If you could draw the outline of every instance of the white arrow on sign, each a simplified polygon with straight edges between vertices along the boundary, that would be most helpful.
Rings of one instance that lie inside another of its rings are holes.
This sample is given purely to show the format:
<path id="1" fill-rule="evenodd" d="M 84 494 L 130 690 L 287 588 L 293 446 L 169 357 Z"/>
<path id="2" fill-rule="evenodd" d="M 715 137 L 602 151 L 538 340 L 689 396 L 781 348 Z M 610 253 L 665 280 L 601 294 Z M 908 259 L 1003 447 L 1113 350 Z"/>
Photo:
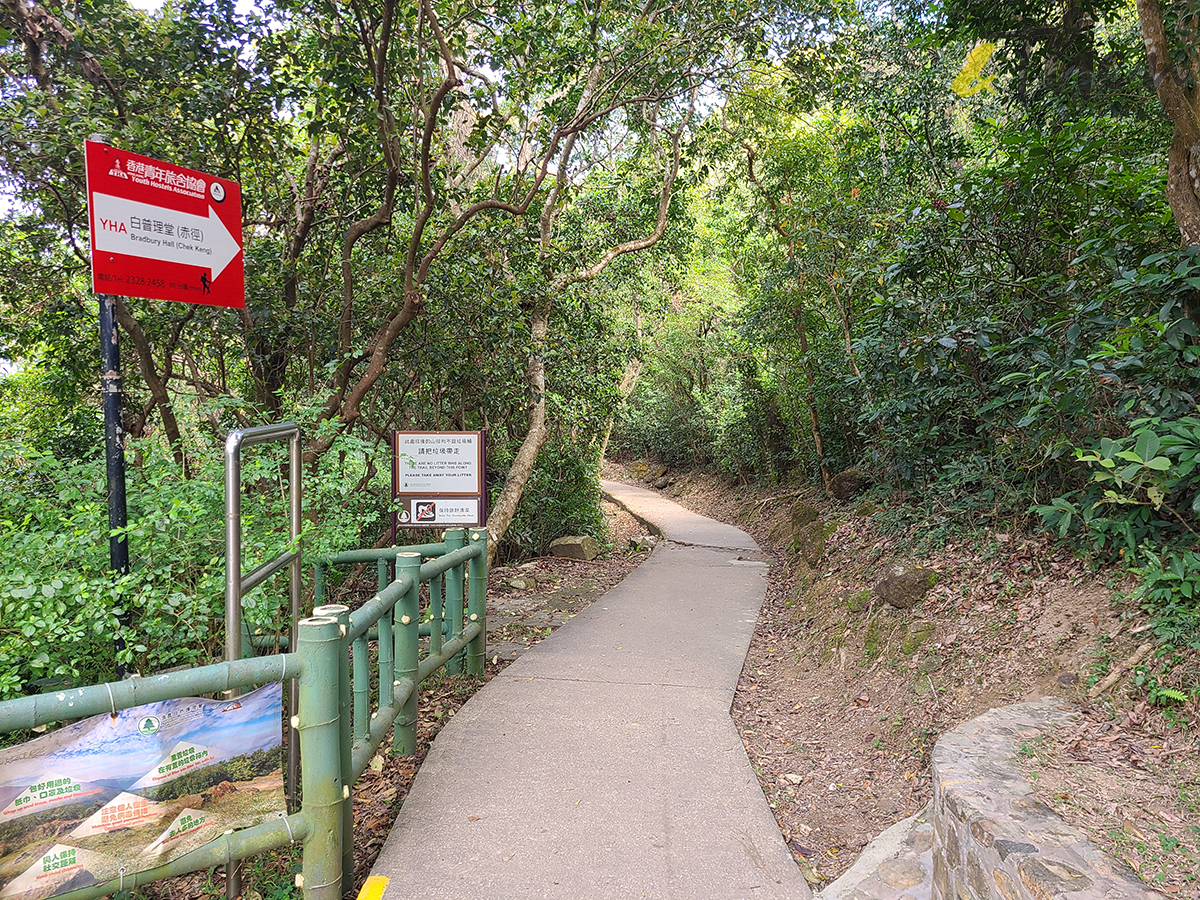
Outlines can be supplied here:
<path id="1" fill-rule="evenodd" d="M 211 206 L 207 217 L 200 216 L 96 192 L 93 196 L 93 214 L 96 250 L 100 251 L 209 268 L 213 282 L 241 250 L 240 244 L 235 240 Z"/>

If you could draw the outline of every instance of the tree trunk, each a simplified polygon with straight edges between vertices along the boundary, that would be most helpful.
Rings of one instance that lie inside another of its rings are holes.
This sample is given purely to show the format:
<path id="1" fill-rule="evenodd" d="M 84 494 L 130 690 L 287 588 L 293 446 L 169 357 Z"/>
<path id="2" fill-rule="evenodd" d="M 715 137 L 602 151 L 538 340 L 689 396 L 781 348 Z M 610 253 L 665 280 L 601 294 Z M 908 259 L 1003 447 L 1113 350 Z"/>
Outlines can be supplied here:
<path id="1" fill-rule="evenodd" d="M 1200 172 L 1200 155 L 1197 151 L 1197 141 L 1193 139 L 1197 124 L 1193 122 L 1189 128 L 1176 126 L 1174 136 L 1168 155 L 1167 197 L 1181 234 L 1184 245 L 1200 245 L 1200 186 L 1194 173 Z"/>
<path id="2" fill-rule="evenodd" d="M 281 263 L 280 274 L 285 312 L 278 326 L 265 327 L 248 309 L 242 309 L 241 315 L 253 385 L 257 401 L 267 411 L 270 421 L 278 420 L 282 407 L 282 394 L 289 364 L 301 335 L 295 317 L 299 301 L 299 262 L 306 248 L 315 219 L 315 213 L 327 190 L 335 162 L 344 155 L 344 148 L 336 145 L 323 162 L 320 155 L 322 139 L 317 135 L 311 139 L 302 182 L 298 184 L 285 168 L 284 173 L 292 190 L 295 221 Z"/>
<path id="3" fill-rule="evenodd" d="M 620 400 L 616 411 L 608 417 L 600 447 L 600 461 L 605 457 L 615 422 L 616 415 L 628 400 L 636 387 L 644 363 L 642 359 L 634 357 L 626 361 L 619 389 Z M 642 317 L 636 299 L 633 305 L 634 332 L 640 347 L 643 343 Z"/>
<path id="4" fill-rule="evenodd" d="M 185 453 L 183 441 L 168 389 L 169 376 L 161 376 L 156 367 L 151 346 L 143 330 L 125 305 L 122 299 L 118 297 L 115 309 L 117 321 L 126 332 L 133 343 L 141 374 L 159 411 L 167 441 L 176 464 L 185 477 L 191 478 L 190 466 Z"/>
<path id="5" fill-rule="evenodd" d="M 796 317 L 798 338 L 802 356 L 801 366 L 806 378 L 807 390 L 805 401 L 810 414 L 810 425 L 824 486 L 828 493 L 831 477 L 826 466 L 821 427 L 816 405 L 816 384 L 811 365 L 808 359 L 809 349 L 806 326 L 804 322 L 804 306 L 802 300 L 797 307 Z"/>
<path id="6" fill-rule="evenodd" d="M 828 492 L 830 477 L 825 464 L 821 427 L 816 405 L 816 389 L 815 378 L 808 360 L 809 347 L 804 317 L 804 305 L 801 285 L 796 283 L 798 305 L 796 315 L 797 331 L 802 357 L 801 367 L 806 379 L 807 391 L 805 400 L 810 416 L 810 425 L 824 486 Z M 771 226 L 783 239 L 786 255 L 789 261 L 794 259 L 797 246 L 797 241 L 784 226 L 779 202 L 766 188 L 756 175 L 754 166 L 756 155 L 752 145 L 747 142 L 742 143 L 747 155 L 747 177 L 766 202 L 771 213 Z"/>
<path id="7" fill-rule="evenodd" d="M 619 388 L 620 397 L 619 410 L 630 397 L 636 387 L 643 365 L 643 360 L 636 358 L 632 358 L 626 362 L 625 368 Z M 605 427 L 600 449 L 600 460 L 604 459 L 615 422 L 616 414 L 615 412 L 608 417 Z"/>
<path id="8" fill-rule="evenodd" d="M 1173 65 L 1159 0 L 1138 0 L 1137 6 L 1142 34 L 1147 52 L 1147 62 L 1159 98 L 1174 128 L 1174 136 L 1168 155 L 1168 199 L 1185 245 L 1200 244 L 1200 154 L 1196 151 L 1200 140 L 1200 86 L 1195 82 L 1200 73 L 1200 56 L 1184 51 L 1184 65 Z"/>
<path id="9" fill-rule="evenodd" d="M 1181 63 L 1173 64 L 1170 45 L 1164 24 L 1160 0 L 1136 0 L 1142 36 L 1146 47 L 1148 67 L 1159 99 L 1173 126 L 1174 133 L 1168 156 L 1167 198 L 1185 246 L 1200 245 L 1200 54 L 1196 50 L 1198 24 L 1196 14 L 1180 21 L 1179 27 L 1187 29 L 1187 33 L 1173 35 L 1176 41 L 1186 45 L 1179 48 Z M 1193 291 L 1185 301 L 1184 314 L 1200 325 L 1200 293 Z"/>
<path id="10" fill-rule="evenodd" d="M 542 157 L 540 167 L 517 202 L 502 201 L 498 196 L 476 201 L 453 217 L 427 249 L 424 243 L 425 232 L 439 206 L 431 175 L 438 164 L 432 155 L 442 102 L 460 83 L 454 58 L 444 40 L 430 2 L 422 0 L 421 7 L 439 48 L 440 59 L 446 74 L 425 105 L 415 176 L 418 191 L 416 216 L 409 237 L 404 266 L 404 289 L 401 307 L 387 317 L 361 355 L 351 355 L 354 293 L 353 247 L 363 235 L 390 224 L 400 175 L 396 131 L 386 92 L 386 41 L 374 55 L 380 67 L 376 74 L 376 108 L 385 169 L 384 203 L 370 216 L 353 223 L 345 234 L 342 252 L 343 304 L 339 322 L 339 348 L 344 357 L 335 375 L 333 389 L 319 419 L 337 425 L 308 440 L 303 456 L 306 463 L 313 464 L 361 414 L 361 405 L 390 365 L 390 349 L 399 335 L 423 310 L 424 286 L 432 263 L 437 260 L 449 241 L 474 217 L 488 210 L 504 211 L 515 218 L 523 216 L 537 195 L 562 136 L 557 133 Z M 366 370 L 354 381 L 354 371 L 365 360 Z M 391 25 L 380 28 L 390 41 Z M 393 3 L 389 0 L 387 17 L 390 23 Z"/>
<path id="11" fill-rule="evenodd" d="M 832 279 L 830 279 L 830 287 L 831 295 L 838 310 L 843 332 L 845 351 L 849 367 L 856 378 L 861 379 L 861 372 L 857 364 L 856 357 L 853 347 L 851 326 L 848 305 L 843 302 Z M 868 393 L 868 402 L 870 398 Z"/>
<path id="12" fill-rule="evenodd" d="M 857 363 L 857 357 L 853 347 L 851 326 L 848 303 L 844 303 L 836 289 L 831 285 L 832 295 L 839 312 L 842 325 L 846 354 L 849 366 L 854 376 L 862 383 L 862 375 Z M 864 382 L 863 387 L 864 396 L 869 406 L 874 407 L 874 402 L 871 390 Z M 881 438 L 884 434 L 882 424 L 878 419 L 873 419 L 873 428 Z"/>
<path id="13" fill-rule="evenodd" d="M 500 496 L 493 506 L 488 519 L 488 565 L 494 560 L 497 548 L 512 520 L 536 461 L 537 455 L 547 438 L 545 399 L 546 384 L 543 354 L 553 300 L 573 285 L 594 280 L 615 260 L 622 255 L 644 251 L 655 245 L 665 233 L 671 196 L 679 168 L 683 130 L 683 126 L 672 135 L 672 152 L 666 164 L 661 187 L 655 226 L 649 234 L 611 246 L 592 264 L 555 278 L 535 307 L 531 320 L 531 349 L 527 367 L 527 377 L 532 403 L 528 430 L 507 477 Z M 540 221 L 540 242 L 544 259 L 551 240 L 556 216 L 566 183 L 567 164 L 575 143 L 574 136 L 566 140 L 559 161 L 559 171 Z M 694 108 L 696 92 L 693 88 L 686 125 Z"/>
<path id="14" fill-rule="evenodd" d="M 542 300 L 535 309 L 531 321 L 531 347 L 527 365 L 527 382 L 531 395 L 529 428 L 507 475 L 503 489 L 490 511 L 488 519 L 488 567 L 494 562 L 497 548 L 512 521 L 536 462 L 537 456 L 548 436 L 545 401 L 546 390 L 545 365 L 543 356 L 548 328 L 550 301 Z"/>

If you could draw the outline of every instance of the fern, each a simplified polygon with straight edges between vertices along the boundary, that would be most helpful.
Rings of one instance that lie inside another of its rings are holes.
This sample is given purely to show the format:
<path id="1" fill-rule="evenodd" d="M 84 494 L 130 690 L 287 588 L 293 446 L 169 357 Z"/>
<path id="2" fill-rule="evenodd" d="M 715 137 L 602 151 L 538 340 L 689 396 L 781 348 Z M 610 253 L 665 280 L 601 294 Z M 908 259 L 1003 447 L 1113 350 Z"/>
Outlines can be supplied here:
<path id="1" fill-rule="evenodd" d="M 1189 696 L 1183 691 L 1173 688 L 1159 688 L 1151 692 L 1150 698 L 1152 703 L 1164 706 L 1172 703 L 1185 703 Z"/>

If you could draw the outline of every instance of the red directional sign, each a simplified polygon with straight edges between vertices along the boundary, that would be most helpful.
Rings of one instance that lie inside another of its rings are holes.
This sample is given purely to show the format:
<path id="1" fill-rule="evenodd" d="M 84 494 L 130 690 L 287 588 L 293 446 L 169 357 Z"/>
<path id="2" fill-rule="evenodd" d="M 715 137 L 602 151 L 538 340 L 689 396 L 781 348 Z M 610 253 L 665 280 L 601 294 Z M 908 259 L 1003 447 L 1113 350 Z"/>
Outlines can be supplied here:
<path id="1" fill-rule="evenodd" d="M 244 292 L 240 184 L 88 140 L 85 148 L 94 291 L 100 293 L 244 308 Z"/>

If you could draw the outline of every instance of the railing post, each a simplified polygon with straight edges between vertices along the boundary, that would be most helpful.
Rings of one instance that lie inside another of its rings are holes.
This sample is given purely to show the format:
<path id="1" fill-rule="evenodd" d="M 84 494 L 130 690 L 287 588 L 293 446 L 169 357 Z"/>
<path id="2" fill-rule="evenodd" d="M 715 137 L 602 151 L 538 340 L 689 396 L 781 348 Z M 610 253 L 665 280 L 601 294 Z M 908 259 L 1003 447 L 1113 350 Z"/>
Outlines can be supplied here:
<path id="1" fill-rule="evenodd" d="M 384 558 L 377 559 L 377 591 L 382 592 L 389 584 L 388 560 Z"/>
<path id="2" fill-rule="evenodd" d="M 343 888 L 342 821 L 346 787 L 342 776 L 339 691 L 329 690 L 331 684 L 336 684 L 345 654 L 341 628 L 336 618 L 321 616 L 304 619 L 299 623 L 297 649 L 303 660 L 299 705 L 303 720 L 294 723 L 300 734 L 301 752 L 304 763 L 302 771 L 303 812 L 311 824 L 304 841 L 301 876 L 297 879 L 305 900 L 340 900 Z"/>
<path id="3" fill-rule="evenodd" d="M 471 545 L 480 547 L 480 554 L 469 561 L 468 600 L 468 621 L 480 623 L 480 631 L 477 637 L 472 640 L 468 648 L 467 659 L 467 670 L 470 675 L 483 675 L 486 650 L 486 596 L 487 574 L 487 528 L 471 528 L 470 533 Z"/>
<path id="4" fill-rule="evenodd" d="M 357 735 L 351 734 L 352 682 L 350 677 L 349 662 L 343 641 L 342 651 L 339 657 L 338 675 L 339 741 L 342 783 L 351 789 L 346 793 L 342 811 L 342 864 L 343 894 L 352 891 L 354 872 L 352 741 Z M 341 604 L 330 604 L 314 608 L 314 616 L 333 617 L 338 623 L 340 632 L 344 634 L 349 625 L 349 607 Z M 353 710 L 355 721 L 359 715 L 358 698 L 354 698 Z M 357 690 L 359 674 L 356 665 L 353 686 Z M 362 678 L 364 683 L 369 683 L 369 673 L 364 672 Z"/>
<path id="5" fill-rule="evenodd" d="M 377 652 L 379 699 L 378 704 L 380 708 L 392 706 L 394 697 L 394 682 L 395 678 L 394 663 L 394 644 L 393 625 L 394 611 L 388 611 L 377 620 Z M 387 578 L 386 561 L 381 570 L 381 574 Z"/>
<path id="6" fill-rule="evenodd" d="M 370 676 L 368 646 L 366 636 L 361 636 L 353 642 L 351 650 L 353 673 L 349 681 L 353 691 L 352 700 L 353 724 L 352 741 L 360 741 L 369 739 L 370 694 Z"/>
<path id="7" fill-rule="evenodd" d="M 429 612 L 430 634 L 428 649 L 428 655 L 433 656 L 440 654 L 442 650 L 444 613 L 443 608 L 443 575 L 434 575 L 429 582 Z"/>
<path id="8" fill-rule="evenodd" d="M 326 568 L 325 564 L 321 562 L 314 563 L 314 605 L 319 606 L 323 604 L 326 590 L 325 585 Z"/>
<path id="9" fill-rule="evenodd" d="M 463 566 L 455 566 L 447 571 L 444 575 L 443 615 L 448 624 L 445 635 L 447 640 L 455 638 L 462 632 L 463 622 L 463 603 L 464 587 Z M 447 553 L 460 549 L 466 545 L 466 533 L 464 529 L 456 528 L 446 530 L 444 541 Z M 463 670 L 463 662 L 464 654 L 460 653 L 446 663 L 445 669 L 448 674 L 461 674 Z"/>
<path id="10" fill-rule="evenodd" d="M 395 725 L 393 744 L 393 753 L 400 755 L 412 755 L 416 749 L 419 690 L 418 678 L 419 658 L 419 599 L 421 554 L 414 552 L 402 552 L 397 555 L 396 566 L 397 580 L 406 576 L 410 579 L 408 589 L 397 605 L 399 619 L 394 623 L 396 643 L 395 667 L 398 678 L 408 679 L 413 687 L 400 709 Z"/>

